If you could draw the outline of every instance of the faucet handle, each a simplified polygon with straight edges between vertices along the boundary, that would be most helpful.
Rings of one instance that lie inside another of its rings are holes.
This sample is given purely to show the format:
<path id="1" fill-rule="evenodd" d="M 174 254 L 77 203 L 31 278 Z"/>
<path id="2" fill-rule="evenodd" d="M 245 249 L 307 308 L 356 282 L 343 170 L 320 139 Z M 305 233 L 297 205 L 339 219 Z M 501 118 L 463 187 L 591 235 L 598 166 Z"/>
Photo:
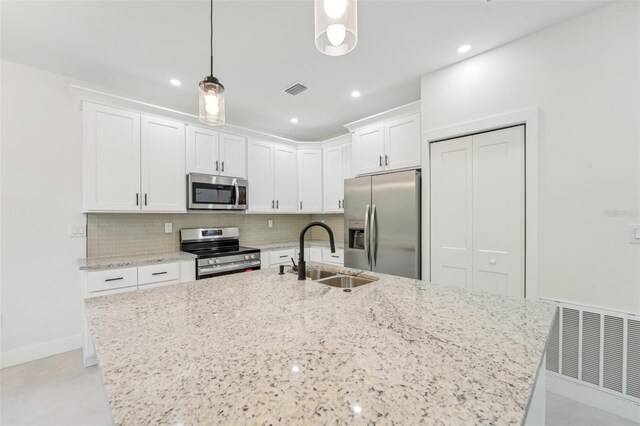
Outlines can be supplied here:
<path id="1" fill-rule="evenodd" d="M 291 257 L 292 265 L 293 265 L 292 268 L 293 271 L 297 271 L 298 268 L 296 263 L 295 262 L 293 257 Z"/>

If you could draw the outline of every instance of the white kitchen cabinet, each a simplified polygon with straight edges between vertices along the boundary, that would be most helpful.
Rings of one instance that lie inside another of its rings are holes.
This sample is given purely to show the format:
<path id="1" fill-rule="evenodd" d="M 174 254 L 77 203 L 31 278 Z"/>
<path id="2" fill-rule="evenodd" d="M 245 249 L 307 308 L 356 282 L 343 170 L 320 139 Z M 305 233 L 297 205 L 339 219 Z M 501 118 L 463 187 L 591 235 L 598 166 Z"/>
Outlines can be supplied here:
<path id="1" fill-rule="evenodd" d="M 322 166 L 322 149 L 304 149 L 298 151 L 298 186 L 299 212 L 314 213 L 322 212 L 322 195 L 323 191 Z"/>
<path id="2" fill-rule="evenodd" d="M 384 134 L 384 128 L 383 124 L 376 124 L 376 125 L 356 131 L 353 135 L 353 170 L 356 175 L 379 172 L 384 170 L 384 151 L 385 147 Z"/>
<path id="3" fill-rule="evenodd" d="M 322 250 L 322 259 L 323 263 L 327 263 L 341 266 L 344 265 L 344 253 L 343 249 L 336 249 L 334 254 L 332 253 L 329 247 L 323 247 Z"/>
<path id="4" fill-rule="evenodd" d="M 274 186 L 275 206 L 277 212 L 296 212 L 298 208 L 297 169 L 297 152 L 296 148 L 282 145 L 276 145 L 274 152 Z"/>
<path id="5" fill-rule="evenodd" d="M 340 145 L 329 147 L 324 149 L 323 169 L 323 190 L 324 188 L 323 204 L 324 212 L 334 212 L 339 213 L 343 212 L 344 186 L 344 145 Z"/>
<path id="6" fill-rule="evenodd" d="M 135 290 L 137 286 L 137 267 L 114 269 L 91 272 L 87 273 L 86 294 L 93 294 L 98 293 L 102 295 L 111 294 L 127 291 Z"/>
<path id="7" fill-rule="evenodd" d="M 343 179 L 348 179 L 354 177 L 353 170 L 353 147 L 352 143 L 344 144 L 343 151 Z"/>
<path id="8" fill-rule="evenodd" d="M 297 156 L 296 149 L 288 146 L 266 142 L 250 140 L 248 150 L 249 212 L 291 213 L 296 212 L 298 208 L 297 179 Z"/>
<path id="9" fill-rule="evenodd" d="M 247 178 L 247 143 L 245 138 L 240 136 L 219 132 L 220 175 L 230 177 Z"/>
<path id="10" fill-rule="evenodd" d="M 414 114 L 389 121 L 384 123 L 384 134 L 385 170 L 393 170 L 420 167 L 421 150 L 420 149 L 420 113 Z"/>
<path id="11" fill-rule="evenodd" d="M 140 211 L 140 115 L 100 105 L 85 103 L 83 107 L 84 172 L 83 184 L 84 188 L 84 211 Z"/>
<path id="12" fill-rule="evenodd" d="M 290 249 L 273 250 L 269 252 L 269 261 L 270 267 L 281 265 L 291 265 L 291 258 L 295 258 L 295 249 L 292 248 Z"/>
<path id="13" fill-rule="evenodd" d="M 208 129 L 192 126 L 187 126 L 186 157 L 186 168 L 188 173 L 214 174 L 218 174 L 220 161 L 219 154 L 219 136 L 218 132 Z"/>
<path id="14" fill-rule="evenodd" d="M 312 247 L 308 250 L 310 250 L 309 256 L 309 260 L 316 262 L 320 262 L 320 264 L 323 260 L 322 255 L 322 248 L 320 247 Z"/>
<path id="15" fill-rule="evenodd" d="M 246 139 L 243 137 L 188 125 L 186 148 L 186 164 L 187 172 L 234 177 L 247 178 L 247 157 Z"/>
<path id="16" fill-rule="evenodd" d="M 345 125 L 352 131 L 353 155 L 353 175 L 359 175 L 414 168 L 419 168 L 421 164 L 420 131 L 420 113 L 416 105 L 412 104 L 402 107 L 402 111 L 395 111 L 384 113 L 386 118 L 372 117 Z"/>
<path id="17" fill-rule="evenodd" d="M 252 212 L 271 212 L 275 209 L 273 159 L 274 145 L 268 142 L 249 140 L 248 145 L 248 210 Z"/>
<path id="18" fill-rule="evenodd" d="M 170 212 L 186 212 L 185 192 L 186 188 L 185 179 L 185 135 L 184 124 L 152 117 L 142 117 L 141 144 L 141 164 L 142 210 Z"/>

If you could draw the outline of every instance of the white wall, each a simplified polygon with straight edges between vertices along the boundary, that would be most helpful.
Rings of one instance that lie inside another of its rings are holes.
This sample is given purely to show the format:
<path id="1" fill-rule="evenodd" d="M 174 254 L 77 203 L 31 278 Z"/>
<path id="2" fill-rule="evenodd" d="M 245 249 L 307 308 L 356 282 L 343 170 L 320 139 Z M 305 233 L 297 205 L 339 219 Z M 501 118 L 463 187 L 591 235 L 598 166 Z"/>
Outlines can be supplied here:
<path id="1" fill-rule="evenodd" d="M 77 259 L 85 256 L 85 239 L 68 237 L 68 225 L 87 222 L 81 211 L 81 116 L 66 79 L 60 76 L 2 60 L 1 75 L 1 197 L 2 214 L 1 255 L 2 328 L 1 345 L 3 367 L 75 348 L 81 347 L 81 291 Z"/>
<path id="2" fill-rule="evenodd" d="M 539 185 L 539 297 L 630 312 L 640 312 L 640 245 L 631 245 L 629 223 L 639 223 L 640 195 L 640 5 L 636 1 L 613 4 L 422 77 L 421 105 L 423 132 L 534 106 L 541 109 Z M 609 216 L 608 211 L 620 210 L 617 217 Z"/>

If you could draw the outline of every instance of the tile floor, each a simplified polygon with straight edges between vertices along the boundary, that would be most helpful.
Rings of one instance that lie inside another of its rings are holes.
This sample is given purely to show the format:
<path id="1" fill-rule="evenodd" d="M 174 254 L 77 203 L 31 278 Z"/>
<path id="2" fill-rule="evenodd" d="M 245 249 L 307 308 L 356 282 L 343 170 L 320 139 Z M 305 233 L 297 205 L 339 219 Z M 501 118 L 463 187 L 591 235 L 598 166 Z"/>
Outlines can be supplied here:
<path id="1" fill-rule="evenodd" d="M 0 370 L 0 425 L 107 425 L 112 424 L 111 414 L 98 367 L 83 368 L 81 350 L 76 350 L 59 355 L 5 369 Z M 574 425 L 579 426 L 640 426 L 639 424 L 551 393 L 547 393 L 547 402 L 546 423 L 550 426 Z"/>

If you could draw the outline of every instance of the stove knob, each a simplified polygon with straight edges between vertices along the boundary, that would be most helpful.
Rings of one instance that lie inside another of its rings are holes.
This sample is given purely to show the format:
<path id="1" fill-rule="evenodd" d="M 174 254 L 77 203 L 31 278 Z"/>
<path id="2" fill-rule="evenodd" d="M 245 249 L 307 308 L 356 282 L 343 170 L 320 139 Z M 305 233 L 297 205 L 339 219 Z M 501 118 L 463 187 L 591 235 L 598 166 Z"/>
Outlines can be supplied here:
<path id="1" fill-rule="evenodd" d="M 214 261 L 215 260 L 211 259 L 208 261 L 208 265 L 209 263 L 210 265 L 214 263 Z"/>
<path id="2" fill-rule="evenodd" d="M 253 254 L 251 254 L 250 257 L 251 259 L 255 259 L 255 255 Z"/>
<path id="3" fill-rule="evenodd" d="M 250 256 L 249 255 L 245 255 L 244 258 L 245 260 L 249 260 L 250 258 Z"/>
<path id="4" fill-rule="evenodd" d="M 215 263 L 218 264 L 222 261 L 219 259 L 215 259 Z"/>

